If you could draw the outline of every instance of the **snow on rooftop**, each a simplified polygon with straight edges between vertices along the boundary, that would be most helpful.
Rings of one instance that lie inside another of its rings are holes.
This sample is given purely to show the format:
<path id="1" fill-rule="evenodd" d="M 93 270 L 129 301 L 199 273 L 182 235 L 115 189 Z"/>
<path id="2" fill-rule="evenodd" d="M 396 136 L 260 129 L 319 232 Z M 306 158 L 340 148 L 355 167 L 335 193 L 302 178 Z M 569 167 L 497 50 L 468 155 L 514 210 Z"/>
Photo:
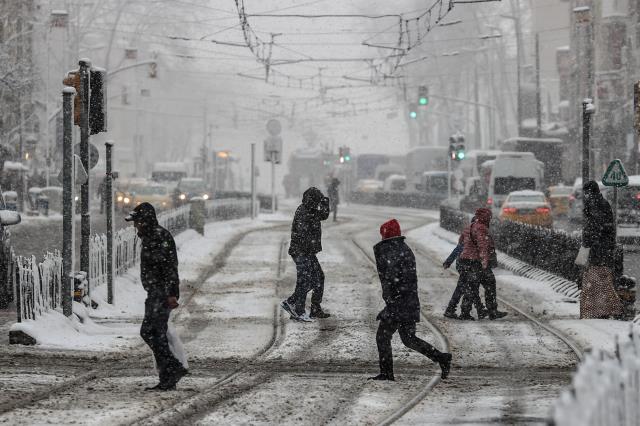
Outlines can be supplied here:
<path id="1" fill-rule="evenodd" d="M 4 170 L 29 171 L 28 170 L 30 169 L 28 167 L 19 162 L 9 161 L 5 161 L 4 164 Z"/>
<path id="2" fill-rule="evenodd" d="M 533 196 L 544 196 L 543 192 L 531 190 L 520 190 L 518 191 L 514 191 L 509 193 L 510 197 L 512 195 Z"/>

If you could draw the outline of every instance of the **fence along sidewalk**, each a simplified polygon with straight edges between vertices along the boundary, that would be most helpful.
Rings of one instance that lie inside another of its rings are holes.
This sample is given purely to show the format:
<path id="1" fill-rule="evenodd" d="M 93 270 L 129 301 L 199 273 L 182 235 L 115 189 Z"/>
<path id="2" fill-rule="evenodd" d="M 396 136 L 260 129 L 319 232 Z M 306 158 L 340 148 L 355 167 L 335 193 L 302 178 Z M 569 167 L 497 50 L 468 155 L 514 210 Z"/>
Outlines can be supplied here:
<path id="1" fill-rule="evenodd" d="M 632 325 L 629 336 L 630 340 L 621 343 L 617 343 L 615 355 L 598 350 L 588 354 L 580 365 L 572 381 L 570 389 L 564 391 L 557 400 L 554 407 L 552 424 L 559 426 L 598 426 L 621 425 L 637 425 L 640 417 L 640 356 L 640 330 L 637 325 Z"/>
<path id="2" fill-rule="evenodd" d="M 11 270 L 12 283 L 16 299 L 18 323 L 28 319 L 33 319 L 51 309 L 61 308 L 62 258 L 59 251 L 47 254 L 41 263 L 37 262 L 35 256 L 25 257 L 12 255 Z M 126 227 L 114 233 L 114 276 L 120 276 L 139 262 L 139 240 L 133 227 Z M 91 238 L 89 280 L 92 288 L 107 283 L 107 244 L 106 235 L 100 234 Z M 250 215 L 251 201 L 242 199 L 221 199 L 208 201 L 205 205 L 205 215 L 208 220 L 238 218 Z M 175 235 L 189 228 L 190 204 L 158 214 L 158 223 Z"/>

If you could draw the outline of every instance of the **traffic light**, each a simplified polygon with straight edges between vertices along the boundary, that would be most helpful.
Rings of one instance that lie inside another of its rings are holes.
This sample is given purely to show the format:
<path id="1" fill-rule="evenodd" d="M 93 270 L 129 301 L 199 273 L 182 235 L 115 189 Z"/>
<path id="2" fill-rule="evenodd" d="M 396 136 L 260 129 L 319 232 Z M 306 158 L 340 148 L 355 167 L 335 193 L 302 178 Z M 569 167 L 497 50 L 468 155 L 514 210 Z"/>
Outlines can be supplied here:
<path id="1" fill-rule="evenodd" d="M 343 147 L 343 154 L 344 162 L 349 162 L 351 161 L 350 148 L 348 147 Z"/>
<path id="2" fill-rule="evenodd" d="M 82 104 L 82 100 L 80 94 L 81 85 L 80 82 L 80 74 L 78 70 L 74 71 L 70 71 L 67 75 L 63 80 L 63 85 L 75 88 L 76 94 L 74 97 L 74 107 L 73 111 L 74 119 L 74 124 L 80 127 L 80 116 Z"/>
<path id="3" fill-rule="evenodd" d="M 90 71 L 90 97 L 89 120 L 90 134 L 95 134 L 107 131 L 107 107 L 106 103 L 107 99 L 106 88 L 106 81 L 107 75 L 106 70 L 99 68 L 92 68 Z"/>
<path id="4" fill-rule="evenodd" d="M 338 159 L 341 164 L 345 162 L 344 152 L 344 148 L 343 147 L 339 147 Z"/>
<path id="5" fill-rule="evenodd" d="M 449 153 L 451 160 L 456 161 L 461 161 L 466 157 L 465 142 L 464 136 L 459 134 L 455 134 L 457 135 L 452 135 L 449 139 Z"/>
<path id="6" fill-rule="evenodd" d="M 417 108 L 417 104 L 415 103 L 410 103 L 409 106 L 409 117 L 412 119 L 416 119 L 418 114 Z"/>
<path id="7" fill-rule="evenodd" d="M 424 106 L 428 104 L 429 100 L 429 96 L 428 87 L 426 86 L 419 86 L 418 97 L 418 101 L 419 105 Z"/>

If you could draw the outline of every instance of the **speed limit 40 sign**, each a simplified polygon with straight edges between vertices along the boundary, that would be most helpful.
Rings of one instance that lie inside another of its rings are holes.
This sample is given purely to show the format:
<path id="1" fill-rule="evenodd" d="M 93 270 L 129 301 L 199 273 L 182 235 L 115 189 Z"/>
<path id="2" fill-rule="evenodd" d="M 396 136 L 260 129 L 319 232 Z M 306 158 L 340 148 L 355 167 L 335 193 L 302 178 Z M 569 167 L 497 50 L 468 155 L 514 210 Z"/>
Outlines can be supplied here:
<path id="1" fill-rule="evenodd" d="M 618 159 L 614 159 L 609 165 L 602 179 L 602 183 L 606 186 L 621 187 L 628 186 L 629 180 L 621 161 Z"/>

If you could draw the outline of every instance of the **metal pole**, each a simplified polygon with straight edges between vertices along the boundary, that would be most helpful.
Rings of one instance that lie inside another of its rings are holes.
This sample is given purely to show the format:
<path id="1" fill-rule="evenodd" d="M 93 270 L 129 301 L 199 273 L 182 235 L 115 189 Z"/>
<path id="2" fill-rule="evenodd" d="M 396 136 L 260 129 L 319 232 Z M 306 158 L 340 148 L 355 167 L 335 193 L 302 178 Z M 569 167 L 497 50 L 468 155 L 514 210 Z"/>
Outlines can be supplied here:
<path id="1" fill-rule="evenodd" d="M 616 241 L 617 239 L 617 222 L 618 202 L 618 187 L 614 185 L 613 190 L 613 210 L 612 208 L 613 215 L 614 231 L 615 229 Z"/>
<path id="2" fill-rule="evenodd" d="M 540 138 L 542 137 L 542 127 L 541 95 L 540 72 L 540 56 L 539 37 L 539 33 L 536 33 L 535 42 L 536 54 L 535 58 L 536 64 L 536 109 L 537 137 Z"/>
<path id="3" fill-rule="evenodd" d="M 251 178 L 251 215 L 252 219 L 256 219 L 256 207 L 255 203 L 256 197 L 256 189 L 255 166 L 255 156 L 256 144 L 252 142 L 251 147 L 251 174 L 250 172 Z"/>
<path id="4" fill-rule="evenodd" d="M 215 195 L 218 190 L 218 181 L 217 160 L 217 151 L 213 151 L 213 189 L 214 197 L 217 195 Z"/>
<path id="5" fill-rule="evenodd" d="M 477 64 L 474 68 L 474 96 L 475 106 L 474 113 L 475 121 L 474 125 L 475 139 L 475 149 L 483 149 L 482 138 L 482 132 L 480 120 L 480 108 L 478 104 L 479 100 L 479 81 L 477 69 Z"/>
<path id="6" fill-rule="evenodd" d="M 101 196 L 106 196 L 106 225 L 107 247 L 107 303 L 114 304 L 113 271 L 113 200 L 112 149 L 114 144 L 110 141 L 105 143 L 106 159 L 106 183 L 103 195 Z"/>
<path id="7" fill-rule="evenodd" d="M 589 180 L 590 176 L 590 120 L 591 112 L 589 108 L 591 101 L 590 99 L 584 99 L 582 103 L 582 119 L 583 123 L 582 134 L 582 177 L 583 197 L 584 199 L 584 187 Z M 586 221 L 584 215 L 584 208 L 583 210 L 583 225 Z"/>
<path id="8" fill-rule="evenodd" d="M 275 164 L 275 152 L 272 152 L 271 155 L 271 211 L 272 215 L 276 211 L 275 204 Z"/>
<path id="9" fill-rule="evenodd" d="M 63 314 L 69 318 L 72 314 L 72 283 L 74 251 L 73 230 L 74 223 L 73 216 L 73 149 L 72 134 L 73 130 L 72 125 L 72 99 L 75 93 L 75 89 L 70 87 L 64 87 L 63 92 L 63 199 L 63 244 L 62 251 L 63 263 L 62 296 Z"/>
<path id="10" fill-rule="evenodd" d="M 79 60 L 80 84 L 81 109 L 80 116 L 80 158 L 85 171 L 89 172 L 89 73 L 90 61 L 86 59 Z M 90 267 L 90 236 L 91 232 L 90 213 L 90 179 L 86 179 L 88 181 L 81 186 L 81 238 L 80 269 L 88 274 Z M 91 284 L 89 280 L 87 294 L 90 301 L 90 290 Z"/>
<path id="11" fill-rule="evenodd" d="M 452 162 L 451 153 L 449 153 L 448 158 L 448 174 L 447 176 L 448 188 L 447 195 L 448 193 L 447 199 L 450 200 L 451 198 L 451 178 Z M 424 189 L 427 190 L 427 188 Z"/>

